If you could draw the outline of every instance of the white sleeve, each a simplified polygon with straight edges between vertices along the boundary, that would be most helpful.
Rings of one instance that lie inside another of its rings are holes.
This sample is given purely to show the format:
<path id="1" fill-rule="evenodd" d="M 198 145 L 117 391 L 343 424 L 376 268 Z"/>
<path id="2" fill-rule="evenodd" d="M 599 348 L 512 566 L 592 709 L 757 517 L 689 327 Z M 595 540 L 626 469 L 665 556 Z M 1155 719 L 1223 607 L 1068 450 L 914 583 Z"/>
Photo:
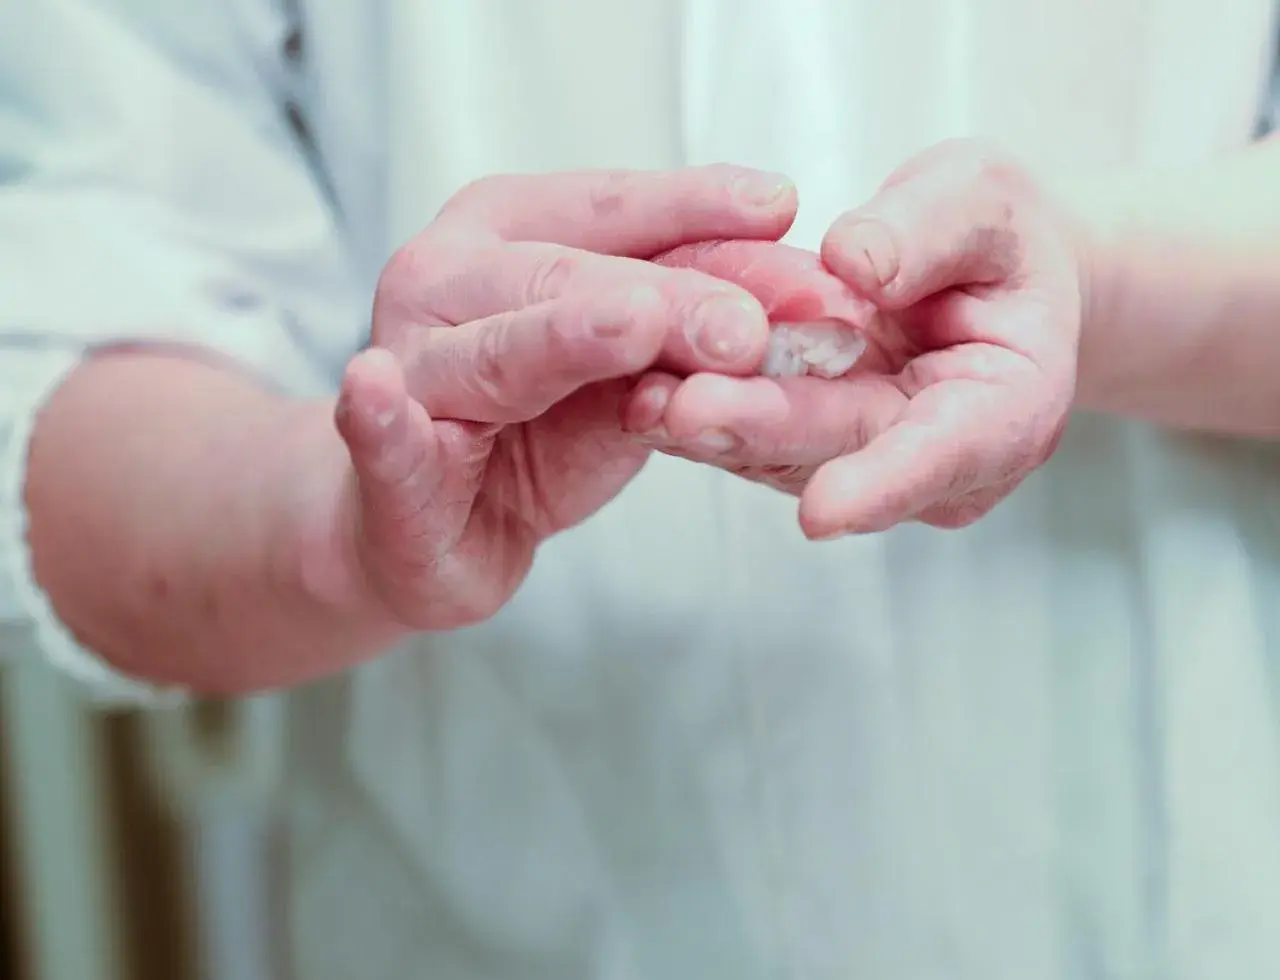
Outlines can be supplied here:
<path id="1" fill-rule="evenodd" d="M 343 358 L 324 340 L 336 318 L 365 315 L 353 305 L 352 277 L 331 207 L 286 116 L 281 93 L 284 23 L 275 0 L 246 0 L 238 4 L 135 0 L 0 1 L 0 655 L 34 650 L 82 681 L 91 695 L 109 700 L 152 698 L 158 692 L 114 673 L 62 627 L 31 575 L 23 497 L 27 443 L 35 413 L 87 350 L 120 342 L 193 345 L 237 360 L 283 390 L 311 394 L 331 390 Z"/>

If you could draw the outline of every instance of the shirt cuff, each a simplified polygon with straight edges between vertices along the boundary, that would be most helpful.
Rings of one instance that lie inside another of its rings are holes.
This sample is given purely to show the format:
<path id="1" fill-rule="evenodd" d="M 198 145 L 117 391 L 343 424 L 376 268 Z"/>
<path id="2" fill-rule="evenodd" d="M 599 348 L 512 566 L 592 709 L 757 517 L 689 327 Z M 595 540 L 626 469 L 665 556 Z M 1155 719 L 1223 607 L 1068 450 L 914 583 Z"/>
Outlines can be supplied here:
<path id="1" fill-rule="evenodd" d="M 0 397 L 4 417 L 0 419 L 0 579 L 15 607 L 20 624 L 33 637 L 38 651 L 51 665 L 76 682 L 91 703 L 110 706 L 161 706 L 183 700 L 184 694 L 180 689 L 159 687 L 122 675 L 80 644 L 59 619 L 48 598 L 35 581 L 27 537 L 28 517 L 24 493 L 29 444 L 35 419 L 49 397 L 82 360 L 81 350 L 60 348 L 15 351 L 1 355 L 10 360 L 10 370 L 2 371 L 4 390 Z"/>

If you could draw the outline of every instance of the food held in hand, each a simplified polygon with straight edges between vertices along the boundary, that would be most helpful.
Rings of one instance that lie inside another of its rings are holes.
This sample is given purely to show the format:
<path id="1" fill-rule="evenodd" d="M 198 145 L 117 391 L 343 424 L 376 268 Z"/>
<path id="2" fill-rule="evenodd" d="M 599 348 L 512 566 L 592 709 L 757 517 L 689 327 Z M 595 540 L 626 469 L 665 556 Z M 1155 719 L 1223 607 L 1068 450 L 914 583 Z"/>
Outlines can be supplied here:
<path id="1" fill-rule="evenodd" d="M 867 347 L 867 342 L 864 336 L 850 324 L 837 320 L 824 320 L 812 322 L 777 322 L 772 325 L 768 349 L 760 373 L 767 377 L 815 376 L 828 379 L 842 376 L 852 368 Z"/>
<path id="2" fill-rule="evenodd" d="M 871 302 L 855 293 L 824 266 L 817 252 L 769 241 L 701 242 L 681 247 L 656 258 L 657 263 L 669 267 L 690 268 L 737 285 L 751 293 L 761 304 L 771 324 L 770 342 L 759 374 L 773 378 L 807 376 L 829 379 L 841 377 L 851 369 L 868 348 L 868 335 L 875 337 L 876 310 Z"/>

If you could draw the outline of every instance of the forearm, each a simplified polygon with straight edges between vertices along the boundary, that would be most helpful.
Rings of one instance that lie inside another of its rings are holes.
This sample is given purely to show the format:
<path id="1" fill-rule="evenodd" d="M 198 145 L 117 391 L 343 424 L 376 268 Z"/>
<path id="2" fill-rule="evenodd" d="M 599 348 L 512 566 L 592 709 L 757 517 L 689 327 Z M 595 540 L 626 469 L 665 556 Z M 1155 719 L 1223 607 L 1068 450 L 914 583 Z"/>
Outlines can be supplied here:
<path id="1" fill-rule="evenodd" d="M 1132 174 L 1073 185 L 1064 193 L 1082 232 L 1087 282 L 1078 394 L 1081 407 L 1143 418 L 1175 427 L 1248 437 L 1280 439 L 1280 141 L 1268 141 L 1228 159 L 1177 172 Z"/>
<path id="2" fill-rule="evenodd" d="M 331 422 L 331 405 L 293 402 L 269 394 L 237 372 L 177 356 L 120 352 L 96 358 L 77 369 L 51 399 L 37 420 L 30 450 L 26 493 L 35 573 L 59 616 L 79 640 L 129 675 L 209 693 L 236 693 L 294 684 L 340 669 L 391 644 L 399 634 L 333 565 L 339 546 L 316 531 L 330 526 L 339 537 L 334 501 L 345 474 L 346 454 Z"/>

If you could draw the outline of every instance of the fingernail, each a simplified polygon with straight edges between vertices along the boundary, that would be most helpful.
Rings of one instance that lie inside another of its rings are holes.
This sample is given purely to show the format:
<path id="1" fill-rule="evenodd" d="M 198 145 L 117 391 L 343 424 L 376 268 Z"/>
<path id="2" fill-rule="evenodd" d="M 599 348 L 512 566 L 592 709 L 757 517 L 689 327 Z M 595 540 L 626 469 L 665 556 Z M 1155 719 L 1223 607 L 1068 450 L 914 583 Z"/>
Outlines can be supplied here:
<path id="1" fill-rule="evenodd" d="M 877 283 L 882 287 L 889 285 L 899 272 L 899 260 L 895 244 L 888 232 L 879 222 L 867 221 L 852 226 L 841 235 L 841 247 L 847 258 L 855 261 L 861 256 L 863 263 L 873 274 Z"/>
<path id="2" fill-rule="evenodd" d="M 771 207 L 781 202 L 793 191 L 794 185 L 791 180 L 780 174 L 763 174 L 755 173 L 738 175 L 731 183 L 731 192 L 735 200 L 750 207 L 759 208 Z"/>
<path id="3" fill-rule="evenodd" d="M 697 313 L 692 329 L 693 333 L 692 342 L 697 350 L 710 359 L 723 362 L 735 362 L 747 356 L 751 352 L 753 335 L 749 321 L 759 316 L 758 304 L 751 300 L 726 297 L 712 300 L 704 304 Z"/>
<path id="4" fill-rule="evenodd" d="M 719 454 L 731 452 L 740 446 L 741 442 L 735 435 L 723 429 L 711 428 L 698 433 L 693 442 L 694 446 L 698 449 L 710 453 Z"/>

